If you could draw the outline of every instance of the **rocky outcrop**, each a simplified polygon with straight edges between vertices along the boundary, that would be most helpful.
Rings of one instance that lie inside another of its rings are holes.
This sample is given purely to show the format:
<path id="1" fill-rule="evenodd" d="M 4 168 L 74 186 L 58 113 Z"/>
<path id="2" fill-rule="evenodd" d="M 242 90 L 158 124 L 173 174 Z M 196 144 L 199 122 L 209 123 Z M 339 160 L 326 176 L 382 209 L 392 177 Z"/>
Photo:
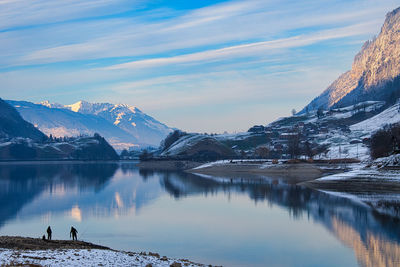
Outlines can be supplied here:
<path id="1" fill-rule="evenodd" d="M 399 89 L 400 81 L 400 8 L 398 8 L 387 14 L 386 19 L 379 35 L 371 41 L 367 41 L 363 46 L 361 50 L 355 57 L 351 70 L 343 74 L 335 81 L 319 96 L 312 101 L 303 111 L 310 111 L 315 110 L 321 107 L 325 109 L 335 106 L 344 106 L 353 104 L 357 102 L 369 100 L 388 100 L 394 95 L 400 97 Z"/>

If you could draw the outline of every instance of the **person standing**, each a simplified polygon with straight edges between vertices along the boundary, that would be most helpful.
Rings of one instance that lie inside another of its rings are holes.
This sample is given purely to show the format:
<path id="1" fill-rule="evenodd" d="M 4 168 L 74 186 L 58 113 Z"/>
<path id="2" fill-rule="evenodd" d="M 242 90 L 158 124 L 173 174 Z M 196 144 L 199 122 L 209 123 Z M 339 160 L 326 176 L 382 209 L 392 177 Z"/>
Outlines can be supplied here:
<path id="1" fill-rule="evenodd" d="M 77 235 L 78 231 L 72 226 L 71 227 L 70 234 L 70 238 L 71 236 L 73 240 L 77 240 Z"/>
<path id="2" fill-rule="evenodd" d="M 51 240 L 52 238 L 52 231 L 50 226 L 48 226 L 47 230 L 47 234 L 48 238 L 46 239 Z"/>

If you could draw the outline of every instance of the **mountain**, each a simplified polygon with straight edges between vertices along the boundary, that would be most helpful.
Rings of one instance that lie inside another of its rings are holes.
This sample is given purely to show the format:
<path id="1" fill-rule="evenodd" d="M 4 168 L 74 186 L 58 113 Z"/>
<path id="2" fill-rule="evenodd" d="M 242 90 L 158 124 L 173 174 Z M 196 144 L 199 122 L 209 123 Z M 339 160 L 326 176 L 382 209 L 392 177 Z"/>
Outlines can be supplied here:
<path id="1" fill-rule="evenodd" d="M 126 105 L 117 105 L 106 103 L 89 103 L 84 101 L 80 101 L 71 105 L 63 105 L 46 101 L 36 104 L 24 101 L 12 101 L 7 101 L 18 110 L 24 119 L 34 124 L 42 131 L 48 135 L 52 134 L 54 137 L 86 135 L 92 135 L 96 132 L 105 137 L 108 142 L 116 149 L 122 149 L 137 146 L 158 146 L 163 138 L 171 131 L 168 127 L 142 112 L 137 108 Z"/>
<path id="2" fill-rule="evenodd" d="M 97 132 L 106 138 L 110 144 L 117 148 L 120 146 L 133 146 L 138 143 L 138 140 L 121 129 L 104 119 L 96 116 L 77 113 L 67 109 L 61 108 L 54 108 L 40 104 L 36 104 L 24 101 L 8 101 L 11 105 L 15 107 L 25 120 L 29 121 L 36 126 L 47 135 L 52 135 L 55 137 L 87 135 L 92 135 Z"/>
<path id="3" fill-rule="evenodd" d="M 116 152 L 107 142 L 104 138 L 97 134 L 92 137 L 80 137 L 61 140 L 56 140 L 48 137 L 30 123 L 24 120 L 18 111 L 12 106 L 0 98 L 0 160 L 47 160 L 62 159 L 107 160 L 116 160 L 119 158 Z M 16 105 L 23 108 L 28 106 Z M 29 108 L 25 109 L 29 112 Z"/>
<path id="4" fill-rule="evenodd" d="M 71 105 L 66 105 L 65 107 L 75 112 L 93 115 L 103 118 L 117 126 L 136 138 L 142 144 L 147 144 L 155 146 L 159 146 L 160 142 L 172 131 L 172 129 L 144 113 L 136 107 L 123 104 L 118 104 L 116 105 L 108 103 L 91 103 L 83 101 L 80 101 Z"/>
<path id="5" fill-rule="evenodd" d="M 343 74 L 326 89 L 321 95 L 316 98 L 301 111 L 303 112 L 316 110 L 319 108 L 327 109 L 333 107 L 341 107 L 364 101 L 373 100 L 381 100 L 391 102 L 400 96 L 400 8 L 398 8 L 387 14 L 386 19 L 379 35 L 371 41 L 367 41 L 363 46 L 361 50 L 355 57 L 351 70 Z"/>
<path id="6" fill-rule="evenodd" d="M 0 137 L 4 138 L 8 138 L 19 137 L 29 138 L 35 141 L 44 141 L 47 137 L 30 123 L 24 120 L 18 112 L 10 105 L 1 99 L 0 100 Z"/>

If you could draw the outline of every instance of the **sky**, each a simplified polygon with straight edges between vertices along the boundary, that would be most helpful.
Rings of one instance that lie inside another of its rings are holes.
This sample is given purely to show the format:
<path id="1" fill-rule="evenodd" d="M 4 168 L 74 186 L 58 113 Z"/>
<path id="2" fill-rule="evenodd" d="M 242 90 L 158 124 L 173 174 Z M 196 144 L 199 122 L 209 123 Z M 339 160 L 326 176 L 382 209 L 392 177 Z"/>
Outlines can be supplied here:
<path id="1" fill-rule="evenodd" d="M 47 100 L 63 104 L 71 104 L 79 101 L 121 103 L 133 105 L 169 126 L 192 132 L 236 132 L 245 131 L 254 124 L 266 124 L 282 116 L 288 116 L 293 108 L 299 110 L 320 93 L 342 73 L 350 69 L 354 57 L 364 42 L 378 34 L 387 13 L 400 5 L 397 0 L 278 0 L 244 0 L 240 1 L 176 0 L 0 0 L 0 97 L 4 99 L 21 100 L 36 102 Z"/>

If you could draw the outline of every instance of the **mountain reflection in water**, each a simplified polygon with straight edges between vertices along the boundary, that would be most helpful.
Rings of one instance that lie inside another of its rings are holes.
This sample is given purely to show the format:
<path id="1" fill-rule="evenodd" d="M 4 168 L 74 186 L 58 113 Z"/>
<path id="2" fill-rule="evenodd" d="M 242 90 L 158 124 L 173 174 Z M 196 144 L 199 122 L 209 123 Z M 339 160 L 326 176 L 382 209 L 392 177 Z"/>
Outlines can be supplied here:
<path id="1" fill-rule="evenodd" d="M 311 221 L 319 223 L 345 245 L 353 250 L 358 263 L 363 266 L 395 266 L 400 264 L 400 235 L 399 218 L 379 214 L 365 205 L 296 185 L 290 185 L 279 179 L 262 179 L 258 177 L 245 178 L 236 180 L 215 180 L 205 178 L 189 173 L 140 170 L 132 163 L 55 163 L 9 164 L 1 163 L 0 168 L 0 234 L 10 234 L 2 231 L 5 226 L 11 225 L 19 220 L 28 220 L 48 214 L 52 216 L 68 216 L 79 223 L 89 218 L 110 218 L 140 213 L 166 194 L 177 201 L 193 197 L 206 197 L 221 194 L 228 198 L 239 195 L 245 195 L 255 203 L 266 203 L 270 206 L 277 206 L 287 211 L 292 221 L 306 216 Z"/>

